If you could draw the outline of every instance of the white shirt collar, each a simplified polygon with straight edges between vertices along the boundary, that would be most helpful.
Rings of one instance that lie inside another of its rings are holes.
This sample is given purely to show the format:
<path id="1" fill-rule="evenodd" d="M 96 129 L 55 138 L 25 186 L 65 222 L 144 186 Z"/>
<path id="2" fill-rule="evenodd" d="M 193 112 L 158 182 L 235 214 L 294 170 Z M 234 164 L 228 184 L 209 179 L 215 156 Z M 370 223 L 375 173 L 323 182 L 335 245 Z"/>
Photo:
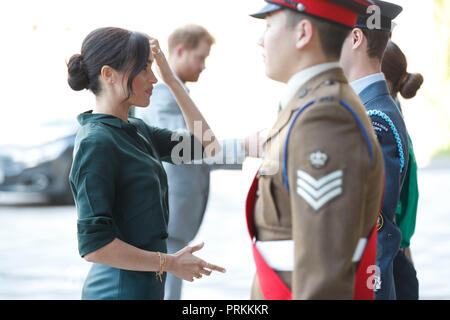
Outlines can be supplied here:
<path id="1" fill-rule="evenodd" d="M 384 81 L 385 79 L 383 73 L 376 73 L 354 81 L 350 83 L 350 85 L 357 94 L 360 95 L 363 90 L 372 84 L 379 81 Z"/>
<path id="2" fill-rule="evenodd" d="M 328 70 L 341 67 L 339 62 L 329 62 L 327 63 L 319 64 L 308 68 L 301 71 L 297 73 L 291 77 L 287 84 L 287 89 L 286 93 L 280 103 L 281 108 L 287 107 L 286 106 L 294 96 L 298 90 L 300 88 L 307 82 L 317 75 Z"/>

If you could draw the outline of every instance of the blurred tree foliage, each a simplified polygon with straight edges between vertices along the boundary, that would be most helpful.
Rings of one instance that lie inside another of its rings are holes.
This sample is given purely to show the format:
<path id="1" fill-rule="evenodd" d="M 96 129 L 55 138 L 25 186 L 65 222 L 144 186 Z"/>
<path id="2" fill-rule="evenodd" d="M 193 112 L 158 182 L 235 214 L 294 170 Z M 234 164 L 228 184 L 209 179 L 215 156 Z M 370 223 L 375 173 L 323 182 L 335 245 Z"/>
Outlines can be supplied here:
<path id="1" fill-rule="evenodd" d="M 450 77 L 450 0 L 434 0 L 434 18 L 435 22 L 434 31 L 434 42 L 433 55 L 434 65 L 433 69 L 434 81 L 437 85 L 433 90 L 432 99 L 433 106 L 438 109 L 443 126 L 447 129 L 447 145 L 442 146 L 435 154 L 436 156 L 445 154 L 450 155 Z"/>
<path id="2" fill-rule="evenodd" d="M 442 70 L 444 74 L 444 77 L 447 82 L 450 80 L 450 17 L 450 1 L 446 0 L 435 0 L 434 12 L 436 28 L 439 35 L 438 39 L 443 42 L 440 45 L 443 50 L 444 57 L 443 61 L 445 66 Z"/>

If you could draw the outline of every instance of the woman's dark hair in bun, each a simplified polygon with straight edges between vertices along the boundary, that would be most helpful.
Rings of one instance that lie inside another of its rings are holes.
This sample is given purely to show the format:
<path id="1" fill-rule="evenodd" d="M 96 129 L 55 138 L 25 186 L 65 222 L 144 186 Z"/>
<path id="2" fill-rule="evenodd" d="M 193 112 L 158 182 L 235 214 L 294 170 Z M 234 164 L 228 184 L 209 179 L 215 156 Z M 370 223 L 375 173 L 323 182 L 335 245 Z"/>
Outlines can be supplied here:
<path id="1" fill-rule="evenodd" d="M 406 57 L 399 47 L 393 42 L 389 40 L 382 62 L 382 70 L 390 87 L 391 95 L 395 100 L 399 92 L 405 99 L 413 98 L 425 80 L 422 75 L 417 73 L 411 74 L 407 72 L 407 61 Z"/>
<path id="2" fill-rule="evenodd" d="M 400 94 L 404 97 L 402 98 L 409 99 L 415 97 L 415 96 L 417 92 L 420 88 L 424 81 L 424 79 L 422 75 L 417 73 L 413 74 L 408 73 L 407 76 L 404 81 L 400 86 Z"/>
<path id="3" fill-rule="evenodd" d="M 89 78 L 86 70 L 83 63 L 83 57 L 79 54 L 74 54 L 70 59 L 68 65 L 68 70 L 69 76 L 68 81 L 70 86 L 73 90 L 78 91 L 85 89 L 89 89 Z"/>
<path id="4" fill-rule="evenodd" d="M 81 50 L 81 54 L 76 54 L 71 57 L 68 64 L 68 83 L 73 90 L 79 91 L 87 88 L 97 95 L 101 90 L 99 79 L 102 67 L 106 65 L 120 72 L 129 72 L 129 77 L 127 85 L 128 93 L 127 99 L 132 95 L 132 82 L 136 75 L 146 67 L 149 57 L 150 51 L 149 38 L 144 34 L 136 32 L 132 32 L 121 28 L 108 27 L 94 30 L 84 39 Z"/>

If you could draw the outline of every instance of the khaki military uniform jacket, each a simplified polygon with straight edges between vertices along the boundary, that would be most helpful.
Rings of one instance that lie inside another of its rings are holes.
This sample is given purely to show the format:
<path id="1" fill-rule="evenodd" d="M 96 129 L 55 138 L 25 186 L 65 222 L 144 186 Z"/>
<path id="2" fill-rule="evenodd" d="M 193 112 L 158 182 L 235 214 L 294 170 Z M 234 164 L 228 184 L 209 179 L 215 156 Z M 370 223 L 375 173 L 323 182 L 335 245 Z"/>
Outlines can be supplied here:
<path id="1" fill-rule="evenodd" d="M 294 240 L 293 271 L 276 272 L 292 291 L 293 299 L 352 299 L 357 262 L 353 262 L 356 248 L 361 238 L 367 238 L 375 225 L 381 205 L 384 183 L 384 166 L 382 154 L 371 123 L 359 98 L 349 86 L 341 68 L 335 68 L 319 74 L 302 86 L 294 97 L 281 112 L 265 143 L 265 156 L 258 177 L 258 196 L 255 204 L 254 219 L 257 241 Z M 252 299 L 263 298 L 256 277 L 252 290 Z"/>

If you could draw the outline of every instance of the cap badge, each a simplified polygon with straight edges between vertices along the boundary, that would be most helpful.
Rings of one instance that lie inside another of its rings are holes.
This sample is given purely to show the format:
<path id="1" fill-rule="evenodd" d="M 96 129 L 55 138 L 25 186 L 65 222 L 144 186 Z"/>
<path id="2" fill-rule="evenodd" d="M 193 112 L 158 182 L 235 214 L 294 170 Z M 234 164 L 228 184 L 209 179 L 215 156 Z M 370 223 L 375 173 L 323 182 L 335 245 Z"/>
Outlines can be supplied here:
<path id="1" fill-rule="evenodd" d="M 310 155 L 310 161 L 312 166 L 317 169 L 323 168 L 328 160 L 328 155 L 321 151 L 316 151 Z"/>

